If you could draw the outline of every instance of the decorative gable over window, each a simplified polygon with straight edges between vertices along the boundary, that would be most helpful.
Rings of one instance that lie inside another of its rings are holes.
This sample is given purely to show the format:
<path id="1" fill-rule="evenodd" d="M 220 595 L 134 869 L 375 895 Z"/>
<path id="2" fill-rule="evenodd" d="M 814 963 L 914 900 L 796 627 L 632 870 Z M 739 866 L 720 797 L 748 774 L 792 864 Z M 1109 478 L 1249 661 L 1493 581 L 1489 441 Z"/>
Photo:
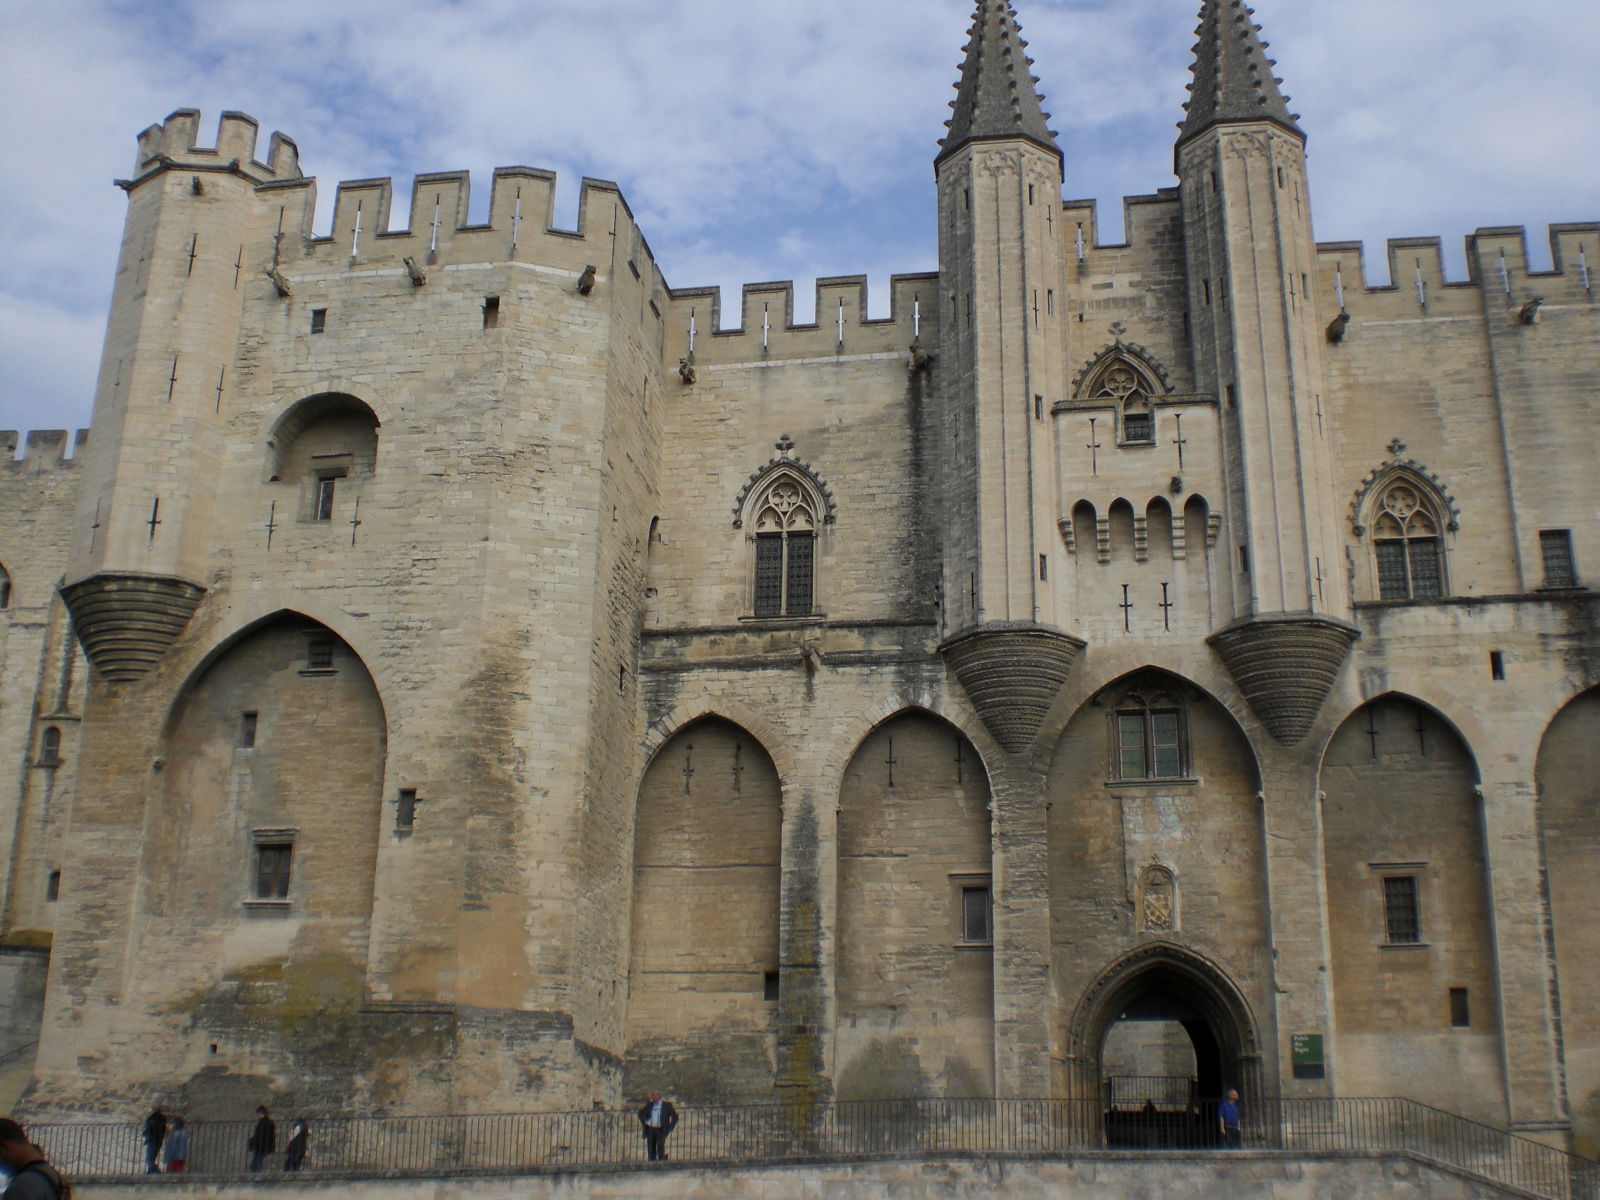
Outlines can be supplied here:
<path id="1" fill-rule="evenodd" d="M 786 434 L 775 444 L 779 454 L 748 480 L 734 507 L 734 526 L 747 530 L 747 539 L 754 544 L 751 611 L 757 618 L 806 617 L 816 612 L 817 541 L 821 527 L 834 521 L 834 510 L 830 492 L 810 465 L 793 457 L 794 442 Z"/>
<path id="2" fill-rule="evenodd" d="M 1083 374 L 1076 395 L 1078 401 L 1098 401 L 1107 403 L 1116 410 L 1118 444 L 1127 446 L 1155 445 L 1156 437 L 1154 399 L 1168 391 L 1158 370 L 1136 349 L 1119 341 L 1101 353 Z"/>

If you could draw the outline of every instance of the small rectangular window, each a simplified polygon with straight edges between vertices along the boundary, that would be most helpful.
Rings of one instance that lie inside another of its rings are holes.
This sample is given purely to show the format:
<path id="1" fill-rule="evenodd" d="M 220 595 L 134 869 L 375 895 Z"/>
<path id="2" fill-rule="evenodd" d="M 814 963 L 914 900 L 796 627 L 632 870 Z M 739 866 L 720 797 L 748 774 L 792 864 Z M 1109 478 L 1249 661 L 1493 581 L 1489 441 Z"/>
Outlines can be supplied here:
<path id="1" fill-rule="evenodd" d="M 307 651 L 307 669 L 321 671 L 332 670 L 334 666 L 334 642 L 324 639 L 318 639 L 309 641 Z"/>
<path id="2" fill-rule="evenodd" d="M 780 973 L 776 971 L 769 971 L 764 974 L 763 985 L 763 999 L 768 1002 L 777 1002 L 780 997 Z"/>
<path id="3" fill-rule="evenodd" d="M 47 880 L 46 895 L 46 902 L 56 902 L 60 897 L 61 870 L 54 870 L 49 873 Z"/>
<path id="4" fill-rule="evenodd" d="M 1544 567 L 1544 586 L 1548 588 L 1568 588 L 1577 586 L 1570 529 L 1542 530 L 1539 535 Z"/>
<path id="5" fill-rule="evenodd" d="M 255 845 L 255 880 L 254 897 L 259 900 L 283 900 L 288 898 L 291 872 L 293 844 L 289 842 L 262 842 Z"/>
<path id="6" fill-rule="evenodd" d="M 1419 944 L 1421 940 L 1418 880 L 1414 875 L 1384 876 L 1382 881 L 1385 916 L 1386 942 L 1396 945 Z"/>
<path id="7" fill-rule="evenodd" d="M 322 334 L 326 328 L 327 308 L 316 308 L 311 310 L 310 319 L 310 333 L 315 334 Z"/>
<path id="8" fill-rule="evenodd" d="M 1463 987 L 1449 988 L 1449 1001 L 1451 1025 L 1456 1028 L 1470 1028 L 1471 1022 L 1470 1018 L 1469 995 L 1468 989 Z"/>
<path id="9" fill-rule="evenodd" d="M 1039 557 L 1039 577 L 1040 581 L 1048 581 L 1048 555 L 1041 554 Z"/>
<path id="10" fill-rule="evenodd" d="M 1490 651 L 1490 658 L 1491 676 L 1494 681 L 1504 681 L 1506 677 L 1503 651 Z"/>
<path id="11" fill-rule="evenodd" d="M 399 789 L 397 801 L 396 818 L 396 829 L 402 831 L 409 831 L 414 828 L 417 797 L 416 789 Z"/>
<path id="12" fill-rule="evenodd" d="M 332 519 L 337 478 L 321 478 L 316 481 L 316 490 L 313 509 L 313 519 L 319 521 L 328 521 Z"/>
<path id="13" fill-rule="evenodd" d="M 1034 399 L 1034 413 L 1035 419 L 1042 420 L 1044 415 L 1044 399 L 1042 395 L 1035 394 Z"/>
<path id="14" fill-rule="evenodd" d="M 1053 289 L 1047 289 L 1047 312 L 1050 316 L 1055 314 L 1055 297 Z"/>
<path id="15" fill-rule="evenodd" d="M 239 744 L 240 748 L 253 748 L 256 743 L 258 720 L 258 713 L 253 711 L 246 711 L 241 714 Z"/>
<path id="16" fill-rule="evenodd" d="M 483 319 L 483 328 L 488 329 L 497 327 L 500 309 L 500 296 L 490 296 L 485 298 L 482 309 Z"/>
<path id="17" fill-rule="evenodd" d="M 967 943 L 986 944 L 992 942 L 991 900 L 990 887 L 986 885 L 962 887 L 962 940 Z"/>

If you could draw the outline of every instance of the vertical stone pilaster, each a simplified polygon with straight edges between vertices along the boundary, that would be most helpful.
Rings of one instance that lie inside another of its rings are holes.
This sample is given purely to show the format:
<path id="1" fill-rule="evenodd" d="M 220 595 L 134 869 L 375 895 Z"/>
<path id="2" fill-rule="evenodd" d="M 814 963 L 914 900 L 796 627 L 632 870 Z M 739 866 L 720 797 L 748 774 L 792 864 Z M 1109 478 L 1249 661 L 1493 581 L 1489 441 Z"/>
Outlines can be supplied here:
<path id="1" fill-rule="evenodd" d="M 1011 1097 L 1047 1097 L 1052 1090 L 1051 1019 L 1056 1010 L 1050 967 L 1049 861 L 1043 774 L 1017 758 L 996 764 L 990 779 L 993 813 L 994 980 L 996 1095 Z"/>
<path id="2" fill-rule="evenodd" d="M 1507 1105 L 1513 1131 L 1552 1141 L 1564 1148 L 1570 1130 L 1556 997 L 1556 974 L 1551 959 L 1547 909 L 1544 898 L 1535 782 L 1517 779 L 1489 779 L 1481 787 L 1484 834 L 1507 1091 Z"/>
<path id="3" fill-rule="evenodd" d="M 812 778 L 785 789 L 783 810 L 781 894 L 779 949 L 780 977 L 776 1081 L 781 1102 L 802 1104 L 832 1098 L 832 1050 L 830 1037 L 835 1009 L 833 964 L 825 942 L 825 931 L 834 928 L 837 922 L 835 821 L 831 805 L 820 812 L 815 799 L 822 793 Z"/>
<path id="4" fill-rule="evenodd" d="M 1262 1083 L 1268 1090 L 1286 1096 L 1323 1096 L 1337 1093 L 1337 1052 L 1322 817 L 1316 762 L 1266 742 L 1258 747 L 1262 780 L 1262 821 L 1269 906 L 1270 986 L 1275 1000 L 1272 1011 L 1262 1012 Z M 1295 1033 L 1323 1036 L 1325 1079 L 1293 1080 L 1290 1044 Z"/>

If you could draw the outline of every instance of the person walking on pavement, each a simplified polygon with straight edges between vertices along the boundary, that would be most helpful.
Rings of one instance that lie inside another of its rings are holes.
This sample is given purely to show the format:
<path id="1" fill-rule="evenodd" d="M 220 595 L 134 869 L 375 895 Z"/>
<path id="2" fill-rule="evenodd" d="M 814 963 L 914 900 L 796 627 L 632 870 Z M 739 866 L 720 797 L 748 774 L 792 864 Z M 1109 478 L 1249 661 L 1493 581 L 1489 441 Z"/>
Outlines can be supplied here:
<path id="1" fill-rule="evenodd" d="M 157 1101 L 149 1115 L 145 1119 L 142 1129 L 142 1136 L 145 1148 L 146 1162 L 146 1174 L 160 1174 L 159 1156 L 167 1135 L 168 1121 L 162 1110 L 161 1102 Z"/>
<path id="2" fill-rule="evenodd" d="M 266 1105 L 257 1108 L 258 1117 L 247 1145 L 251 1155 L 249 1170 L 253 1173 L 261 1172 L 266 1156 L 276 1151 L 276 1130 Z"/>
<path id="3" fill-rule="evenodd" d="M 638 1115 L 643 1127 L 649 1161 L 666 1161 L 668 1157 L 665 1147 L 667 1137 L 678 1123 L 678 1116 L 672 1102 L 663 1099 L 661 1091 L 653 1091 L 648 1102 L 640 1109 Z"/>

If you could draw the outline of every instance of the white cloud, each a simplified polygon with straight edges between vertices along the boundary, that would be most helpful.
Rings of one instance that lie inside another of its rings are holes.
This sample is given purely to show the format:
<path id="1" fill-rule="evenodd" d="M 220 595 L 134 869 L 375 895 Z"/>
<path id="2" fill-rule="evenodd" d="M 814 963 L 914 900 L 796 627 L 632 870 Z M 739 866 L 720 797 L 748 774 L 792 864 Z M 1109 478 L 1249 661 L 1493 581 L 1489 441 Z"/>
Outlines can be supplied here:
<path id="1" fill-rule="evenodd" d="M 519 163 L 562 171 L 562 216 L 571 221 L 580 173 L 621 183 L 672 283 L 725 285 L 793 276 L 805 311 L 814 276 L 927 270 L 934 264 L 932 165 L 973 4 L 966 0 L 589 0 L 581 5 L 525 0 L 179 0 L 135 6 L 120 0 L 58 0 L 9 7 L 0 63 L 0 154 L 26 167 L 27 186 L 7 190 L 0 227 L 0 310 L 12 320 L 0 369 L 0 425 L 82 424 L 116 252 L 123 202 L 108 180 L 130 170 L 135 132 L 179 106 L 202 107 L 207 138 L 222 108 L 241 109 L 297 138 L 306 169 L 319 175 L 323 228 L 338 179 L 394 174 L 403 214 L 412 173 L 467 168 L 475 172 L 474 216 L 482 216 L 492 167 Z M 1311 140 L 1313 195 L 1320 238 L 1369 240 L 1368 262 L 1382 264 L 1383 237 L 1437 233 L 1459 264 L 1461 237 L 1479 225 L 1594 219 L 1600 206 L 1600 175 L 1591 128 L 1600 97 L 1591 48 L 1600 42 L 1600 8 L 1590 0 L 1536 0 L 1512 13 L 1490 0 L 1349 0 L 1335 7 L 1263 0 L 1256 6 Z M 1099 196 L 1107 235 L 1115 236 L 1122 196 L 1171 185 L 1171 143 L 1183 98 L 1197 0 L 1017 0 L 1067 158 L 1068 196 Z"/>

